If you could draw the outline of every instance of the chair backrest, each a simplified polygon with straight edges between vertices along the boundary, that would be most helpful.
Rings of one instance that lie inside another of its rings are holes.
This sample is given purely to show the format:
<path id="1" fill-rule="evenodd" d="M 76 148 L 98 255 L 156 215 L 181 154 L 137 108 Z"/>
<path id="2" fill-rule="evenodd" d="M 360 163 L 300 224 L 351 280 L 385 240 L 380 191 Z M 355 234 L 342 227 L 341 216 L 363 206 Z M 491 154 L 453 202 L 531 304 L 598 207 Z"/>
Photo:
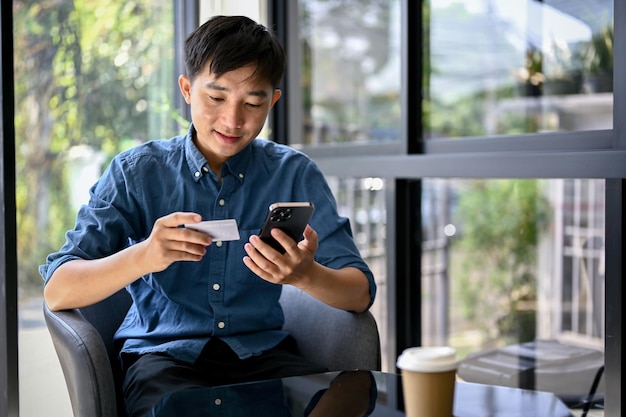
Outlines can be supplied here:
<path id="1" fill-rule="evenodd" d="M 117 360 L 117 351 L 113 343 L 113 335 L 121 323 L 132 301 L 126 290 L 122 290 L 99 303 L 86 308 L 52 312 L 44 302 L 44 317 L 65 377 L 73 412 L 75 417 L 120 417 L 126 414 L 121 400 L 120 383 L 121 376 Z"/>
<path id="2" fill-rule="evenodd" d="M 117 405 L 119 416 L 126 416 L 125 406 L 122 400 L 122 393 L 121 389 L 122 383 L 121 367 L 119 361 L 119 353 L 121 346 L 114 346 L 114 335 L 124 319 L 132 303 L 132 299 L 126 290 L 123 289 L 104 300 L 91 306 L 80 309 L 81 314 L 93 325 L 100 335 L 105 346 L 112 371 L 115 389 L 115 402 Z"/>
<path id="3" fill-rule="evenodd" d="M 44 316 L 65 377 L 75 417 L 116 417 L 125 415 L 121 400 L 120 379 L 117 356 L 120 348 L 113 344 L 114 333 L 122 322 L 132 302 L 131 298 L 124 289 L 104 300 L 85 309 L 51 312 L 44 303 Z M 285 314 L 284 329 L 294 336 L 303 356 L 333 370 L 351 370 L 356 369 L 379 370 L 381 365 L 380 342 L 376 323 L 371 313 L 351 313 L 330 307 L 294 287 L 284 286 L 280 301 Z"/>

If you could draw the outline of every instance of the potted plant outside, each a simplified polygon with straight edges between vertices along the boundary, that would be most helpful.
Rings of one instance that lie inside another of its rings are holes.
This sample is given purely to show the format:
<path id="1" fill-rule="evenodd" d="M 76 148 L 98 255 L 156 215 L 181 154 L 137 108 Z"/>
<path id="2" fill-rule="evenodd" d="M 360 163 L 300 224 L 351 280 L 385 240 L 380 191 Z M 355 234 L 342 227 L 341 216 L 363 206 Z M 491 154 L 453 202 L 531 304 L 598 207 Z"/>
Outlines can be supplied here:
<path id="1" fill-rule="evenodd" d="M 612 23 L 611 25 L 607 26 L 594 35 L 586 45 L 584 54 L 585 70 L 585 91 L 590 93 L 611 92 L 613 89 L 613 55 L 614 49 L 613 45 L 614 37 L 614 27 Z"/>
<path id="2" fill-rule="evenodd" d="M 578 48 L 572 47 L 565 42 L 556 39 L 552 44 L 552 47 L 544 53 L 544 70 L 545 78 L 543 91 L 544 95 L 555 95 L 578 94 L 582 91 L 583 71 L 583 61 Z"/>

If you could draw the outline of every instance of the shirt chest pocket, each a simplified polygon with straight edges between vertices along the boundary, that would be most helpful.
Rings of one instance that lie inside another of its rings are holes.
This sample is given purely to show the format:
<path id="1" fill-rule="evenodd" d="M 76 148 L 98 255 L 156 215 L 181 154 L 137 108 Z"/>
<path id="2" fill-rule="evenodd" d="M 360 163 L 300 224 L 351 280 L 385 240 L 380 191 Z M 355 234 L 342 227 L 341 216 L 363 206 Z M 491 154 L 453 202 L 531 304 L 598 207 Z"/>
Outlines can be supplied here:
<path id="1" fill-rule="evenodd" d="M 225 277 L 227 281 L 239 284 L 248 285 L 256 287 L 267 287 L 276 285 L 263 280 L 255 274 L 244 264 L 243 259 L 247 254 L 244 248 L 245 244 L 249 241 L 250 236 L 254 235 L 259 233 L 259 229 L 244 229 L 239 231 L 241 239 L 237 241 L 223 242 L 224 245 L 228 244 L 228 253 Z M 216 241 L 214 244 L 220 243 Z"/>

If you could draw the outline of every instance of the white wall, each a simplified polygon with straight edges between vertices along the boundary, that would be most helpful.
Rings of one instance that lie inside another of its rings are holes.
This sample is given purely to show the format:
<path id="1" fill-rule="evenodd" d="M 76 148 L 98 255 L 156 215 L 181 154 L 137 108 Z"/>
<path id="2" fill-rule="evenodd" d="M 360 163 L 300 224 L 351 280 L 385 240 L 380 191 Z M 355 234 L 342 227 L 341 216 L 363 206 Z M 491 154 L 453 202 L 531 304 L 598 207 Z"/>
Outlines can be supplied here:
<path id="1" fill-rule="evenodd" d="M 200 22 L 203 22 L 212 16 L 217 15 L 243 15 L 263 24 L 267 24 L 267 2 L 264 0 L 201 0 L 199 13 L 200 15 Z"/>

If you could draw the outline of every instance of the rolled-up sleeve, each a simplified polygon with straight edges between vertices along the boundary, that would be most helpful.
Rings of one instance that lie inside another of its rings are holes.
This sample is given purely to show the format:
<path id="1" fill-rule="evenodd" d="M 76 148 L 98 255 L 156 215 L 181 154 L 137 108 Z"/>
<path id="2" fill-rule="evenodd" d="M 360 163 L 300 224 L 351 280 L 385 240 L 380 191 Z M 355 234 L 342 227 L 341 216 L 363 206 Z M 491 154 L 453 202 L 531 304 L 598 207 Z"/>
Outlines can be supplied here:
<path id="1" fill-rule="evenodd" d="M 75 227 L 67 232 L 65 236 L 65 242 L 59 251 L 48 255 L 45 264 L 39 266 L 39 272 L 46 284 L 58 267 L 69 261 L 79 259 L 96 259 L 110 255 L 122 249 L 127 243 L 127 239 L 132 233 L 132 227 L 127 220 L 128 216 L 124 216 L 124 212 L 131 212 L 128 203 L 117 190 L 120 188 L 117 179 L 123 171 L 120 160 L 114 159 L 99 181 L 90 190 L 90 198 L 88 204 L 81 206 L 77 214 Z"/>

